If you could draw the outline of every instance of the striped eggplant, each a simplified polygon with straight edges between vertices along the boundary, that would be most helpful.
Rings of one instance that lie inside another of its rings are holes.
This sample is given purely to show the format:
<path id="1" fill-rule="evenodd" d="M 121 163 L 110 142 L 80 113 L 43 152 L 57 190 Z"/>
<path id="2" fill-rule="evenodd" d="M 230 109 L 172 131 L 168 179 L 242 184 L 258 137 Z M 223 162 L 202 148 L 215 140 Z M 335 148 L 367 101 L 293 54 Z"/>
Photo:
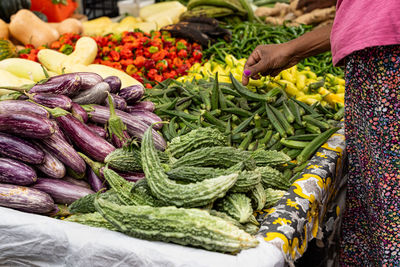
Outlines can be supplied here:
<path id="1" fill-rule="evenodd" d="M 114 94 L 118 93 L 121 87 L 121 81 L 119 77 L 115 76 L 109 76 L 104 79 L 104 82 L 107 82 L 109 84 L 111 91 L 110 89 L 110 93 L 114 93 Z"/>
<path id="2" fill-rule="evenodd" d="M 145 174 L 144 173 L 136 172 L 118 172 L 118 174 L 126 180 L 130 182 L 136 182 L 140 180 L 145 178 Z"/>
<path id="3" fill-rule="evenodd" d="M 96 193 L 91 190 L 75 184 L 58 179 L 39 178 L 35 184 L 32 187 L 39 190 L 44 192 L 50 195 L 57 204 L 70 204 L 76 200 L 80 198 L 89 194 Z"/>
<path id="4" fill-rule="evenodd" d="M 47 118 L 37 116 L 39 115 L 16 113 L 0 113 L 0 132 L 6 132 L 18 135 L 25 137 L 34 138 L 45 138 L 51 136 L 54 132 L 54 128 L 51 121 Z"/>
<path id="5" fill-rule="evenodd" d="M 106 156 L 111 152 L 115 150 L 115 147 L 90 130 L 89 130 L 87 126 L 77 119 L 70 114 L 67 115 L 58 117 L 57 116 L 56 120 L 62 129 L 78 148 L 94 159 L 103 162 Z"/>
<path id="6" fill-rule="evenodd" d="M 95 124 L 89 123 L 90 124 L 86 124 L 86 125 L 90 130 L 104 139 L 106 139 L 108 135 L 106 130 L 102 127 L 99 126 Z"/>
<path id="7" fill-rule="evenodd" d="M 66 176 L 61 179 L 67 182 L 69 182 L 76 185 L 81 186 L 88 189 L 91 189 L 91 187 L 89 183 L 83 180 L 79 180 L 69 176 Z"/>
<path id="8" fill-rule="evenodd" d="M 44 162 L 42 164 L 36 165 L 36 168 L 42 172 L 43 173 L 52 178 L 62 178 L 64 177 L 66 173 L 66 169 L 63 163 L 47 149 L 41 144 L 38 142 L 34 143 L 41 148 L 44 152 L 45 154 L 44 158 Z"/>
<path id="9" fill-rule="evenodd" d="M 64 164 L 69 167 L 77 173 L 85 173 L 86 165 L 84 161 L 78 154 L 74 148 L 66 139 L 63 133 L 55 122 L 53 122 L 54 124 L 55 133 L 51 136 L 47 138 L 41 140 L 42 144 L 60 160 Z"/>
<path id="10" fill-rule="evenodd" d="M 18 185 L 28 185 L 36 182 L 37 178 L 37 174 L 33 168 L 19 161 L 13 159 L 5 158 L 0 158 L 0 183 L 8 183 Z"/>
<path id="11" fill-rule="evenodd" d="M 89 120 L 88 116 L 86 112 L 79 104 L 72 102 L 71 107 L 71 114 L 76 118 L 85 123 Z"/>
<path id="12" fill-rule="evenodd" d="M 144 94 L 144 88 L 143 86 L 139 84 L 140 85 L 134 85 L 123 88 L 118 92 L 118 95 L 122 97 L 126 100 L 127 103 L 132 104 L 136 102 L 142 98 Z"/>
<path id="13" fill-rule="evenodd" d="M 41 117 L 49 118 L 50 116 L 49 112 L 44 108 L 37 105 L 31 102 L 26 101 L 22 100 L 3 100 L 5 101 L 0 101 L 0 114 L 7 113 L 19 113 L 30 114 L 34 114 Z"/>
<path id="14" fill-rule="evenodd" d="M 153 123 L 161 122 L 162 120 L 160 117 L 153 113 L 148 111 L 143 110 L 139 111 L 132 111 L 128 114 L 130 114 L 139 118 L 144 118 L 146 119 L 142 121 L 150 126 L 150 125 L 154 124 L 153 127 L 156 130 L 158 130 L 162 128 L 162 123 L 156 124 Z"/>
<path id="15" fill-rule="evenodd" d="M 124 111 L 126 109 L 127 105 L 126 100 L 120 96 L 115 94 L 110 94 L 110 95 L 112 99 L 113 104 L 116 109 Z M 107 97 L 105 101 L 105 106 L 110 106 L 109 104 L 109 100 Z"/>
<path id="16" fill-rule="evenodd" d="M 29 91 L 29 93 L 48 93 L 59 94 L 68 96 L 72 96 L 76 94 L 79 90 L 81 86 L 82 82 L 82 77 L 75 73 L 70 73 L 68 74 L 64 74 L 56 76 L 50 78 L 44 83 L 39 83 L 33 86 Z"/>
<path id="17" fill-rule="evenodd" d="M 30 142 L 15 136 L 0 132 L 0 155 L 6 156 L 10 158 L 17 159 L 24 162 L 32 164 L 39 164 L 43 163 L 45 155 L 42 149 L 35 145 Z"/>
<path id="18" fill-rule="evenodd" d="M 81 90 L 86 90 L 91 88 L 95 85 L 101 82 L 103 82 L 103 80 L 101 76 L 95 73 L 91 72 L 76 72 L 73 74 L 79 75 L 81 79 L 80 91 Z"/>
<path id="19" fill-rule="evenodd" d="M 144 123 L 141 119 L 136 116 L 131 115 L 128 113 L 122 111 L 116 110 L 116 114 L 122 119 L 123 123 L 127 126 L 127 130 L 130 135 L 135 137 L 140 140 L 142 140 L 144 133 L 148 129 L 148 124 Z M 85 105 L 84 107 L 88 114 L 90 119 L 96 123 L 105 124 L 109 118 L 110 112 L 108 108 L 103 106 L 95 105 Z M 153 134 L 153 138 L 155 146 L 158 150 L 165 150 L 166 146 L 166 143 L 162 136 L 156 131 L 153 128 L 152 132 Z"/>
<path id="20" fill-rule="evenodd" d="M 96 192 L 97 192 L 103 189 L 107 189 L 105 185 L 104 185 L 102 180 L 98 177 L 90 167 L 88 167 L 87 170 L 87 178 L 92 190 Z"/>
<path id="21" fill-rule="evenodd" d="M 79 94 L 72 98 L 73 102 L 75 102 L 79 104 L 102 104 L 106 98 L 107 94 L 110 90 L 110 89 L 109 85 L 105 82 L 100 82 L 89 89 L 84 91 L 81 91 Z"/>
<path id="22" fill-rule="evenodd" d="M 155 105 L 153 102 L 149 101 L 142 101 L 135 103 L 130 106 L 127 106 L 125 110 L 125 111 L 129 113 L 133 111 L 146 111 L 153 112 L 155 109 Z"/>
<path id="23" fill-rule="evenodd" d="M 65 110 L 70 110 L 72 105 L 72 100 L 68 97 L 64 95 L 55 94 L 47 93 L 34 93 L 30 94 L 27 94 L 30 99 L 36 103 L 51 108 L 59 107 Z"/>
<path id="24" fill-rule="evenodd" d="M 12 185 L 8 184 L 0 184 L 0 206 L 15 209 L 22 211 L 33 213 L 44 214 L 50 212 L 54 209 L 54 202 L 52 198 L 46 193 L 36 189 L 23 186 Z"/>

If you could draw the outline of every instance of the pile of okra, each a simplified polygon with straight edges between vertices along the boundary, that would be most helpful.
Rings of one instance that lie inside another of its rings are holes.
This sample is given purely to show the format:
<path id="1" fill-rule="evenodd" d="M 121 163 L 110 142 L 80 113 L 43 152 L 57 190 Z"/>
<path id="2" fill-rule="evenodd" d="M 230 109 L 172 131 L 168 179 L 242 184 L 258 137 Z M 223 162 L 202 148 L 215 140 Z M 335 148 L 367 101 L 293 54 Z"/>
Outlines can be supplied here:
<path id="1" fill-rule="evenodd" d="M 301 172 L 313 154 L 332 134 L 338 130 L 337 124 L 343 117 L 344 108 L 336 111 L 328 106 L 323 106 L 318 103 L 310 106 L 287 95 L 282 88 L 276 87 L 266 92 L 262 91 L 253 92 L 240 84 L 231 74 L 230 76 L 232 83 L 219 83 L 217 77 L 208 81 L 204 80 L 194 80 L 190 82 L 183 83 L 173 80 L 167 80 L 159 84 L 155 88 L 145 91 L 146 99 L 155 103 L 156 107 L 155 113 L 169 123 L 163 126 L 162 133 L 168 141 L 177 136 L 185 134 L 194 129 L 201 127 L 215 127 L 227 135 L 228 145 L 247 150 L 265 149 L 283 151 L 293 159 L 285 168 L 289 170 L 291 175 Z"/>

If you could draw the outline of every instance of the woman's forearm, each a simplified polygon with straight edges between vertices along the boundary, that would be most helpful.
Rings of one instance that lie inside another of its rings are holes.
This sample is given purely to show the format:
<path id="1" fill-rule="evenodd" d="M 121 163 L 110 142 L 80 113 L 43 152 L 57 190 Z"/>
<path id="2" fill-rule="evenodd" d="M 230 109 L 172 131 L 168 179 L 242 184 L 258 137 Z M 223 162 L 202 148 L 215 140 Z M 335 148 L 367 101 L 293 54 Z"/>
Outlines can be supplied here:
<path id="1" fill-rule="evenodd" d="M 330 50 L 330 36 L 332 25 L 328 25 L 323 27 L 322 27 L 307 33 L 297 38 L 286 43 L 292 52 L 291 56 L 295 58 L 298 62 L 307 57 L 314 56 L 319 54 Z"/>

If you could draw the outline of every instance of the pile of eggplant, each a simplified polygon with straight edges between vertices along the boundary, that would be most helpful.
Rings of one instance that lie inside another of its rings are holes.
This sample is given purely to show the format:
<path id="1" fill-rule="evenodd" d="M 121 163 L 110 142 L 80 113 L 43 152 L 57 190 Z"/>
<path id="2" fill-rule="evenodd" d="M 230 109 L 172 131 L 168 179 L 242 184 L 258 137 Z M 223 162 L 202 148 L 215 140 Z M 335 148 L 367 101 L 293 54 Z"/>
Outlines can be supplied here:
<path id="1" fill-rule="evenodd" d="M 103 162 L 108 154 L 118 148 L 125 146 L 134 139 L 140 141 L 149 125 L 162 120 L 153 113 L 155 107 L 153 103 L 148 101 L 140 101 L 144 93 L 143 85 L 134 85 L 121 89 L 121 81 L 117 76 L 111 76 L 104 79 L 96 73 L 80 72 L 55 76 L 28 87 L 12 89 L 17 91 L 12 98 L 2 97 L 0 103 L 0 206 L 12 208 L 23 211 L 34 213 L 52 215 L 60 214 L 65 206 L 84 196 L 101 190 L 107 186 L 103 178 L 96 174 L 86 163 L 87 159 Z M 162 125 L 157 123 L 153 130 L 154 143 L 159 150 L 165 150 L 166 142 L 158 132 Z M 144 177 L 143 173 L 120 173 L 130 181 Z"/>

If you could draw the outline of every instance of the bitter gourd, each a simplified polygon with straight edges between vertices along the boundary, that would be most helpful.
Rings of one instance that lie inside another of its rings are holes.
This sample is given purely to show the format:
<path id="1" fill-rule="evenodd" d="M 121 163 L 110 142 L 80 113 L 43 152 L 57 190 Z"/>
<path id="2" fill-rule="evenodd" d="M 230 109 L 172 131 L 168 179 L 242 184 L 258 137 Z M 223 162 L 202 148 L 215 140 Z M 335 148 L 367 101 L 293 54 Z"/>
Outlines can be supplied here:
<path id="1" fill-rule="evenodd" d="M 230 193 L 216 203 L 216 209 L 219 211 L 224 212 L 241 223 L 244 223 L 249 221 L 253 211 L 251 204 L 251 200 L 245 194 L 237 193 Z"/>
<path id="2" fill-rule="evenodd" d="M 114 171 L 110 169 L 106 166 L 103 171 L 104 177 L 112 188 L 114 189 L 117 194 L 118 197 L 123 204 L 128 205 L 137 205 L 131 197 L 131 191 L 134 184 L 133 182 L 129 182 L 119 175 Z"/>
<path id="3" fill-rule="evenodd" d="M 193 130 L 188 133 L 184 135 L 178 136 L 172 139 L 170 144 L 168 146 L 167 150 L 172 157 L 178 158 L 190 152 L 199 148 L 206 147 L 219 146 L 223 146 L 227 144 L 227 137 L 218 130 L 213 128 L 208 127 L 206 128 L 200 128 Z"/>
<path id="4" fill-rule="evenodd" d="M 287 191 L 273 189 L 271 188 L 266 188 L 265 191 L 267 198 L 266 203 L 264 207 L 266 209 L 274 206 L 283 196 L 286 192 Z"/>
<path id="5" fill-rule="evenodd" d="M 238 173 L 234 173 L 210 179 L 195 183 L 185 184 L 180 184 L 175 181 L 168 178 L 161 165 L 160 161 L 153 143 L 151 128 L 150 126 L 144 135 L 142 142 L 141 153 L 142 163 L 147 182 L 151 190 L 153 196 L 159 199 L 163 202 L 170 205 L 189 207 L 194 207 L 203 206 L 219 198 L 223 197 L 226 193 L 235 183 L 237 181 Z"/>
<path id="6" fill-rule="evenodd" d="M 135 206 L 120 206 L 101 199 L 96 199 L 95 202 L 96 209 L 111 223 L 121 232 L 131 236 L 144 239 L 168 242 L 199 247 L 215 251 L 236 253 L 243 249 L 254 247 L 258 246 L 258 240 L 229 222 L 216 216 L 211 216 L 206 210 L 178 208 L 173 206 L 165 207 Z"/>
<path id="7" fill-rule="evenodd" d="M 272 150 L 266 150 L 261 149 L 254 151 L 252 154 L 257 166 L 275 166 L 283 164 L 288 162 L 292 159 L 289 156 L 284 153 L 280 151 Z"/>
<path id="8" fill-rule="evenodd" d="M 255 210 L 259 210 L 263 209 L 267 200 L 267 196 L 265 192 L 264 188 L 261 183 L 259 183 L 253 188 L 247 192 L 247 196 L 249 196 L 251 200 L 253 209 Z"/>
<path id="9" fill-rule="evenodd" d="M 244 161 L 250 158 L 251 154 L 246 151 L 239 150 L 233 147 L 227 147 L 220 146 L 216 147 L 209 147 L 201 148 L 186 154 L 172 163 L 172 168 L 177 168 L 183 166 L 199 166 L 206 167 L 227 168 L 231 167 L 236 164 Z"/>
<path id="10" fill-rule="evenodd" d="M 250 222 L 243 224 L 243 230 L 252 235 L 256 235 L 260 227 L 251 222 Z"/>
<path id="11" fill-rule="evenodd" d="M 135 203 L 137 205 L 146 205 L 156 207 L 165 206 L 165 203 L 155 198 L 151 193 L 150 187 L 148 185 L 146 179 L 142 179 L 135 183 L 136 184 L 132 187 L 131 194 L 131 198 Z"/>
<path id="12" fill-rule="evenodd" d="M 95 193 L 93 194 L 89 194 L 73 202 L 68 208 L 71 213 L 91 213 L 95 212 L 94 201 L 94 200 L 98 194 L 99 193 Z M 107 191 L 98 195 L 101 198 L 117 204 L 122 204 L 122 203 L 119 199 L 115 190 L 111 188 Z"/>
<path id="13" fill-rule="evenodd" d="M 214 168 L 210 167 L 183 166 L 178 168 L 167 171 L 167 174 L 170 179 L 182 181 L 193 182 L 197 182 L 223 175 L 226 175 L 234 172 L 241 171 L 245 167 L 245 163 L 239 163 L 227 169 Z"/>
<path id="14" fill-rule="evenodd" d="M 140 150 L 133 148 L 133 146 L 128 146 L 116 149 L 107 155 L 104 162 L 111 168 L 115 169 L 116 170 L 130 172 L 141 171 L 142 169 L 140 157 Z"/>
<path id="15" fill-rule="evenodd" d="M 116 149 L 107 155 L 105 159 L 105 163 L 111 168 L 116 170 L 128 172 L 138 172 L 142 171 L 142 167 L 141 160 L 140 150 L 132 146 L 125 147 Z M 159 156 L 162 163 L 168 163 L 169 159 L 168 155 L 163 151 L 158 150 L 157 153 Z"/>
<path id="16" fill-rule="evenodd" d="M 258 170 L 250 171 L 245 170 L 240 172 L 237 181 L 234 186 L 230 189 L 230 192 L 246 192 L 250 190 L 260 183 L 261 179 L 261 174 Z"/>
<path id="17" fill-rule="evenodd" d="M 261 174 L 261 182 L 265 188 L 269 187 L 272 188 L 284 190 L 288 190 L 289 186 L 290 188 L 290 183 L 288 179 L 284 177 L 284 175 L 279 171 L 273 168 L 268 166 L 263 166 L 265 167 L 259 167 L 255 170 L 258 170 Z"/>
<path id="18" fill-rule="evenodd" d="M 65 219 L 63 220 L 65 221 L 74 222 L 90 226 L 95 227 L 105 228 L 110 230 L 117 231 L 117 228 L 103 217 L 99 212 L 91 212 L 93 213 L 78 214 L 72 215 Z"/>

